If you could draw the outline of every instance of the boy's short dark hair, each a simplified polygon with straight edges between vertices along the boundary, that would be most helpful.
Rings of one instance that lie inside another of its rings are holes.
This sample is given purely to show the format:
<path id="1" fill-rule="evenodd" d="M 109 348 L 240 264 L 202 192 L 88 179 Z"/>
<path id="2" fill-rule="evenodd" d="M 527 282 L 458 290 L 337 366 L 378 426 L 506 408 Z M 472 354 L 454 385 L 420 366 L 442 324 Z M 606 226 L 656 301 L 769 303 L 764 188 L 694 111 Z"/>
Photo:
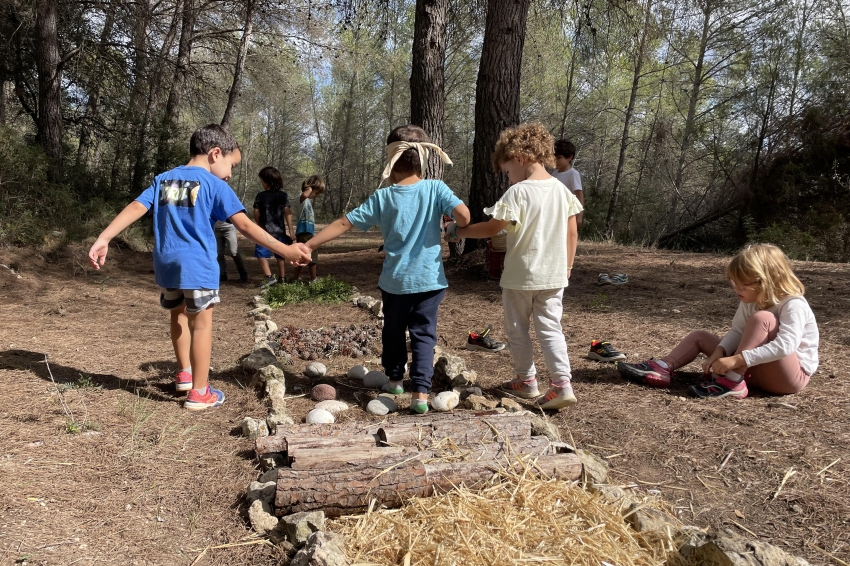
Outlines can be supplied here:
<path id="1" fill-rule="evenodd" d="M 318 175 L 312 175 L 306 179 L 302 183 L 302 192 L 303 192 L 309 189 L 314 189 L 320 192 L 324 192 L 325 188 L 326 188 L 324 180 Z"/>
<path id="2" fill-rule="evenodd" d="M 272 166 L 267 166 L 259 171 L 258 176 L 262 181 L 264 181 L 271 191 L 280 191 L 283 187 L 283 179 L 279 170 Z"/>
<path id="3" fill-rule="evenodd" d="M 413 125 L 406 125 L 397 127 L 391 131 L 387 139 L 387 145 L 392 143 L 401 141 L 412 142 L 426 142 L 430 144 L 431 140 L 427 133 L 421 127 Z M 408 149 L 402 153 L 394 165 L 393 170 L 400 173 L 410 173 L 415 174 L 421 177 L 423 173 L 421 169 L 421 165 L 419 153 L 414 149 Z"/>
<path id="4" fill-rule="evenodd" d="M 554 147 L 554 155 L 563 157 L 567 159 L 574 158 L 576 152 L 576 148 L 574 144 L 570 141 L 565 139 L 560 139 L 555 142 Z"/>
<path id="5" fill-rule="evenodd" d="M 222 154 L 227 155 L 240 148 L 236 140 L 228 131 L 218 124 L 210 124 L 199 128 L 192 135 L 190 141 L 190 156 L 206 155 L 208 152 L 217 147 L 221 149 Z"/>

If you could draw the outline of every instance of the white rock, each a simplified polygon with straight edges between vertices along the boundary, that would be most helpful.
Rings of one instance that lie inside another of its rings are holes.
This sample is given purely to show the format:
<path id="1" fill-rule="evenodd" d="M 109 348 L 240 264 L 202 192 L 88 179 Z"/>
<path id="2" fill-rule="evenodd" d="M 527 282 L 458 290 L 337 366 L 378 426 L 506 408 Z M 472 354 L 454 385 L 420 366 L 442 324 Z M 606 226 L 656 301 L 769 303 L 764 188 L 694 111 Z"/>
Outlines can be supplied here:
<path id="1" fill-rule="evenodd" d="M 249 417 L 245 417 L 242 422 L 242 435 L 253 441 L 261 437 L 268 436 L 269 433 L 266 421 Z"/>
<path id="2" fill-rule="evenodd" d="M 362 365 L 355 365 L 351 367 L 347 373 L 347 377 L 354 379 L 363 379 L 369 372 L 368 368 Z"/>
<path id="3" fill-rule="evenodd" d="M 324 377 L 327 373 L 327 367 L 323 363 L 317 362 L 312 362 L 305 367 L 304 374 L 309 377 Z"/>
<path id="4" fill-rule="evenodd" d="M 373 400 L 368 403 L 366 409 L 368 413 L 380 416 L 383 416 L 398 410 L 397 406 L 393 400 L 387 397 L 382 396 Z"/>
<path id="5" fill-rule="evenodd" d="M 364 376 L 363 381 L 365 387 L 370 388 L 380 389 L 381 387 L 389 382 L 389 378 L 381 371 L 374 370 L 370 371 Z"/>
<path id="6" fill-rule="evenodd" d="M 323 409 L 313 409 L 307 414 L 306 419 L 306 424 L 330 424 L 335 422 L 334 415 L 328 411 Z"/>
<path id="7" fill-rule="evenodd" d="M 445 391 L 436 395 L 433 399 L 431 404 L 434 409 L 438 411 L 444 411 L 442 412 L 450 411 L 459 405 L 460 397 L 455 391 Z"/>
<path id="8" fill-rule="evenodd" d="M 256 499 L 250 506 L 248 512 L 250 521 L 255 532 L 261 535 L 266 533 L 275 529 L 279 521 L 277 517 L 273 514 L 273 510 L 270 504 L 260 499 Z"/>
<path id="9" fill-rule="evenodd" d="M 327 401 L 322 401 L 316 404 L 314 410 L 323 410 L 328 412 L 332 414 L 332 415 L 336 415 L 349 409 L 349 405 L 344 402 L 336 400 L 325 400 Z"/>
<path id="10" fill-rule="evenodd" d="M 262 482 L 254 481 L 249 484 L 246 497 L 250 504 L 257 500 L 265 501 L 271 505 L 275 497 L 277 483 L 274 481 Z"/>

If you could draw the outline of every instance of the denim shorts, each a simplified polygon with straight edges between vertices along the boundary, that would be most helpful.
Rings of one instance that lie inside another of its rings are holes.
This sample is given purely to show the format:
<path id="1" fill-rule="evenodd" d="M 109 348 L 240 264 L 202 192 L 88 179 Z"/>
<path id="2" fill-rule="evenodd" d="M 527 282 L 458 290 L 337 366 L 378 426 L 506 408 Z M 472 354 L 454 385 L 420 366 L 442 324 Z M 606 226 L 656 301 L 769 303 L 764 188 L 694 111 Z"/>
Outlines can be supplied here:
<path id="1" fill-rule="evenodd" d="M 280 260 L 285 258 L 281 256 L 272 253 L 272 251 L 258 244 L 255 246 L 255 250 L 254 257 L 259 258 L 266 259 L 270 259 L 273 254 L 275 258 Z M 292 240 L 288 235 L 283 235 L 283 236 L 275 238 L 280 242 L 286 245 L 292 245 Z"/>

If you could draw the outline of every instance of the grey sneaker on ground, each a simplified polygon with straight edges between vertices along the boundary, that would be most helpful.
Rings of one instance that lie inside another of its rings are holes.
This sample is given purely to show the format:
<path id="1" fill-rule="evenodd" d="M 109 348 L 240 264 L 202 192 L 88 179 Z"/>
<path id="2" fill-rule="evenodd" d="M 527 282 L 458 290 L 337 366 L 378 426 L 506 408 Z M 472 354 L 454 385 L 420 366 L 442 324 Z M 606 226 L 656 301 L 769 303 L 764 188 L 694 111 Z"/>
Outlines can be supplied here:
<path id="1" fill-rule="evenodd" d="M 560 388 L 551 387 L 544 396 L 536 401 L 537 405 L 542 409 L 547 410 L 557 410 L 575 404 L 577 400 L 573 392 L 570 383 Z"/>
<path id="2" fill-rule="evenodd" d="M 535 379 L 533 386 L 527 384 L 521 379 L 517 378 L 513 380 L 503 382 L 500 387 L 501 390 L 514 394 L 516 396 L 527 399 L 538 397 L 541 396 Z"/>

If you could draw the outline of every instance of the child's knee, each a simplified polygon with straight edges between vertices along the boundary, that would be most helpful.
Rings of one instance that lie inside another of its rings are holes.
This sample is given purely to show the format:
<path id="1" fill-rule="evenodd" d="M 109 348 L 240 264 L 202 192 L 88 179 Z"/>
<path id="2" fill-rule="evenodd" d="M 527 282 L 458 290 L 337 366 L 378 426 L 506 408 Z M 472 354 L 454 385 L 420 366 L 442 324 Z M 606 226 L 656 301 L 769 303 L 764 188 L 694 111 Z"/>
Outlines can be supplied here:
<path id="1" fill-rule="evenodd" d="M 775 314 L 765 310 L 759 310 L 752 314 L 749 320 L 747 321 L 748 325 L 764 327 L 765 329 L 769 329 L 777 324 L 777 319 Z"/>

